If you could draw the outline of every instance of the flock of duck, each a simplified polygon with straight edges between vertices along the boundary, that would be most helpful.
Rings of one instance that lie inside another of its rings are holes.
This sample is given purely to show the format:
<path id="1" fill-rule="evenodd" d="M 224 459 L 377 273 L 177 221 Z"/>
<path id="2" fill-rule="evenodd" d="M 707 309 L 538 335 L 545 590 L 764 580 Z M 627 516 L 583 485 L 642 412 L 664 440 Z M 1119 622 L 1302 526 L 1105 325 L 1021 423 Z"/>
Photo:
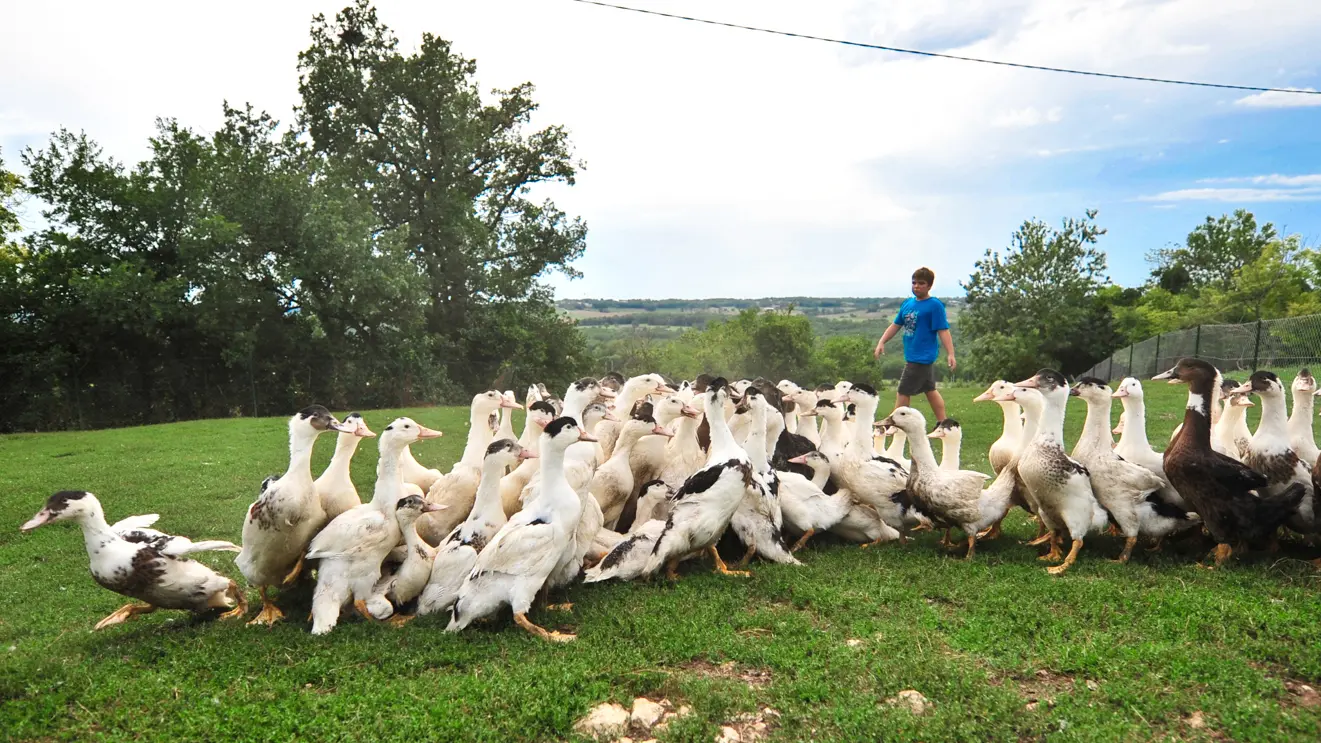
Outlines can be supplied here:
<path id="1" fill-rule="evenodd" d="M 284 617 L 269 592 L 313 578 L 312 633 L 327 634 L 349 606 L 367 618 L 401 624 L 420 614 L 447 613 L 451 632 L 510 607 L 518 626 L 549 641 L 574 639 L 538 626 L 526 617 L 534 601 L 576 581 L 628 580 L 661 572 L 676 580 L 680 562 L 709 555 L 718 573 L 739 576 L 752 558 L 799 565 L 795 553 L 820 531 L 870 547 L 924 528 L 963 532 L 970 560 L 979 538 L 995 538 L 1008 511 L 1017 504 L 1037 517 L 1049 572 L 1060 575 L 1077 561 L 1086 534 L 1107 529 L 1126 538 L 1118 562 L 1127 562 L 1139 538 L 1161 539 L 1201 524 L 1214 541 L 1214 565 L 1222 565 L 1235 547 L 1270 548 L 1283 527 L 1312 539 L 1318 528 L 1313 499 L 1321 481 L 1311 417 L 1317 384 L 1305 369 L 1293 382 L 1293 415 L 1286 418 L 1285 388 L 1276 375 L 1262 370 L 1240 385 L 1201 360 L 1185 359 L 1156 378 L 1189 385 L 1187 410 L 1162 456 L 1147 441 L 1142 384 L 1129 377 L 1112 390 L 1103 380 L 1085 377 L 1070 386 L 1062 374 L 1046 368 L 1021 383 L 996 382 L 975 400 L 996 402 L 1003 411 L 1003 431 L 989 451 L 994 476 L 959 468 L 961 426 L 949 419 L 930 429 L 920 411 L 902 406 L 873 424 L 880 399 L 873 387 L 845 382 L 807 390 L 792 382 L 734 381 L 706 376 L 673 385 L 657 374 L 578 379 L 559 400 L 536 384 L 520 407 L 511 392 L 486 391 L 473 398 L 465 453 L 447 474 L 420 464 L 411 446 L 442 434 L 403 416 L 380 431 L 377 475 L 371 500 L 362 502 L 349 476 L 350 461 L 361 439 L 377 436 L 356 412 L 339 421 L 324 406 L 310 406 L 289 419 L 290 465 L 283 475 L 267 478 L 244 518 L 241 546 L 219 540 L 195 541 L 154 530 L 155 513 L 107 523 L 97 497 L 85 491 L 58 491 L 21 530 L 26 532 L 53 521 L 76 520 L 83 529 L 92 575 L 104 587 L 137 600 L 99 621 L 96 630 L 163 607 L 242 618 L 249 607 L 242 587 L 187 555 L 204 550 L 234 550 L 241 575 L 259 591 L 263 607 L 250 624 L 272 625 Z M 1080 440 L 1066 455 L 1063 429 L 1067 400 L 1079 396 L 1088 409 Z M 326 431 L 338 432 L 335 454 L 323 475 L 313 480 L 310 463 L 314 441 Z M 716 548 L 728 529 L 745 551 L 732 570 Z M 1262 403 L 1261 425 L 1251 433 L 1244 415 L 1253 395 Z M 522 435 L 514 436 L 512 409 L 527 410 Z M 1112 399 L 1124 407 L 1119 429 L 1110 430 Z M 943 442 L 936 460 L 932 439 Z"/>

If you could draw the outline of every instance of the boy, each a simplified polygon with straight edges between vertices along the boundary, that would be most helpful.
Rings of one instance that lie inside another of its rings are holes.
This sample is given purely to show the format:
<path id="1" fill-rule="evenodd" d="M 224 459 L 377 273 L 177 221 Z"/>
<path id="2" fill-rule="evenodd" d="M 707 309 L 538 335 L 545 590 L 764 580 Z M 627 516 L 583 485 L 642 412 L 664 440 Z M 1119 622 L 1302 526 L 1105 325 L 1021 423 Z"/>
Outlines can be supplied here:
<path id="1" fill-rule="evenodd" d="M 922 267 L 913 272 L 911 285 L 914 296 L 905 300 L 891 326 L 885 330 L 874 351 L 875 359 L 885 352 L 885 344 L 902 329 L 906 364 L 899 383 L 895 407 L 908 406 L 913 395 L 925 393 L 937 422 L 946 419 L 945 403 L 936 388 L 933 365 L 938 357 L 937 337 L 946 352 L 948 368 L 952 371 L 956 368 L 955 353 L 943 303 L 928 294 L 934 282 L 934 273 L 928 268 Z"/>

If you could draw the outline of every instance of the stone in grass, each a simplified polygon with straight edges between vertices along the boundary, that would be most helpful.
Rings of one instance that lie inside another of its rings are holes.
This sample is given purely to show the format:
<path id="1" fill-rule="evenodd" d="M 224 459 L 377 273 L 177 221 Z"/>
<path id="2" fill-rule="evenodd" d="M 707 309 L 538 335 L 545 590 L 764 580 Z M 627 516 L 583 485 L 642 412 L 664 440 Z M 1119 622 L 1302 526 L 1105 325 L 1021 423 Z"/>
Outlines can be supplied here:
<path id="1" fill-rule="evenodd" d="M 634 701 L 630 718 L 630 724 L 635 729 L 643 731 L 650 731 L 665 715 L 666 709 L 660 704 L 643 697 L 638 697 Z"/>
<path id="2" fill-rule="evenodd" d="M 573 728 L 575 732 L 599 740 L 613 740 L 623 736 L 627 730 L 630 718 L 630 712 L 616 703 L 604 703 L 594 708 L 584 717 L 575 722 Z"/>
<path id="3" fill-rule="evenodd" d="M 728 726 L 722 726 L 720 735 L 716 739 L 717 743 L 741 743 L 742 739 L 738 731 L 734 727 Z"/>
<path id="4" fill-rule="evenodd" d="M 919 716 L 925 715 L 933 704 L 926 697 L 916 690 L 909 689 L 901 691 L 894 697 L 887 700 L 890 705 L 906 708 L 913 714 Z"/>

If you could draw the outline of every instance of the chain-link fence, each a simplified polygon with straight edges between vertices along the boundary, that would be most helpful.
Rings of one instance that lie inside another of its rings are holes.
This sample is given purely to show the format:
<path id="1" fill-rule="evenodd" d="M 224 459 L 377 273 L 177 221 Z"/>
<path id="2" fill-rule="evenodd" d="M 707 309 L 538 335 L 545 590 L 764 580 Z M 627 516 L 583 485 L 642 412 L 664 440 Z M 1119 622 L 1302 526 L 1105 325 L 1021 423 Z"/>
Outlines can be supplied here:
<path id="1" fill-rule="evenodd" d="M 1232 325 L 1203 325 L 1159 335 L 1118 350 L 1083 374 L 1114 381 L 1129 376 L 1147 378 L 1172 367 L 1180 358 L 1193 357 L 1209 361 L 1223 371 L 1255 371 L 1260 368 L 1296 367 L 1321 361 L 1321 314 Z"/>

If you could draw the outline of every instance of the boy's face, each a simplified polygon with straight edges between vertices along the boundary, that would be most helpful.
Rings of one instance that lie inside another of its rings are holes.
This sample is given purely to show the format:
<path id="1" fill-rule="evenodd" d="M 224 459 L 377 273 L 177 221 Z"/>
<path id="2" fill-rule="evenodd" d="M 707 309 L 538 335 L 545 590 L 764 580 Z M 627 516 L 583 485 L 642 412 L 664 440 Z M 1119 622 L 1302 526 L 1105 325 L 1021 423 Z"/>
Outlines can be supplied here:
<path id="1" fill-rule="evenodd" d="M 922 299 L 927 297 L 931 286 L 929 282 L 914 279 L 911 284 L 912 288 L 912 292 L 917 298 Z"/>

